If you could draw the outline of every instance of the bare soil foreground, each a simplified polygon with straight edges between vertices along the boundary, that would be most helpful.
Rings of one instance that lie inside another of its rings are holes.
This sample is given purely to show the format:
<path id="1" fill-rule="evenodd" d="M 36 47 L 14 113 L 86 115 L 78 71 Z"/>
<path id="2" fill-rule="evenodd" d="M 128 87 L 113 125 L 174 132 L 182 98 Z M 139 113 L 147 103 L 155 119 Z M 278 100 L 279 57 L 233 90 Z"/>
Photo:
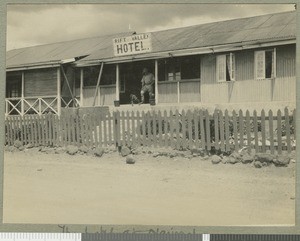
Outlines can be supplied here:
<path id="1" fill-rule="evenodd" d="M 108 151 L 100 157 L 84 154 L 70 155 L 64 152 L 57 154 L 53 151 L 42 152 L 35 148 L 18 151 L 5 151 L 4 188 L 4 223 L 79 224 L 133 224 L 158 225 L 294 225 L 295 219 L 295 160 L 291 161 L 286 167 L 277 167 L 273 164 L 256 169 L 253 164 L 225 164 L 221 162 L 217 164 L 212 164 L 210 157 L 191 156 L 187 157 L 179 156 L 174 157 L 153 155 L 146 151 L 142 151 L 134 156 L 136 164 L 126 164 L 125 157 L 114 151 Z"/>

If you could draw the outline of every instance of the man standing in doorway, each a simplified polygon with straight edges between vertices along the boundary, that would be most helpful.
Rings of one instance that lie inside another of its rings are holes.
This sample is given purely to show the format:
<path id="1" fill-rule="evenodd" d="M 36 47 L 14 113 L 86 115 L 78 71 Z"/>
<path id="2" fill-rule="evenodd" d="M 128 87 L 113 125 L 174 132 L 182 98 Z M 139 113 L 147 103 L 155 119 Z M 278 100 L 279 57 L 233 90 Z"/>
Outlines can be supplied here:
<path id="1" fill-rule="evenodd" d="M 144 103 L 144 95 L 147 91 L 149 94 L 149 98 L 153 98 L 154 94 L 153 93 L 153 85 L 155 81 L 154 76 L 153 74 L 149 72 L 147 68 L 144 68 L 142 74 L 143 72 L 143 76 L 141 82 L 142 82 L 141 97 L 141 104 Z"/>

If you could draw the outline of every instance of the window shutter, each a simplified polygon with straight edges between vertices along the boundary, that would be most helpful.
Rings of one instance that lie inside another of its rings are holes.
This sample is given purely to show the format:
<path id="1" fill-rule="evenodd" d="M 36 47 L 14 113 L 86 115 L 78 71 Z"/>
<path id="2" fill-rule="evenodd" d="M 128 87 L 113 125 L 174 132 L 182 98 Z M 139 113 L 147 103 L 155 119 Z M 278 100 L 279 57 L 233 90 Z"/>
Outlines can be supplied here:
<path id="1" fill-rule="evenodd" d="M 217 74 L 217 81 L 220 82 L 226 81 L 226 55 L 219 55 L 216 60 L 218 61 L 216 61 L 217 67 L 217 71 L 216 76 Z"/>
<path id="2" fill-rule="evenodd" d="M 255 75 L 256 79 L 264 79 L 265 77 L 265 51 L 256 51 L 255 54 Z"/>
<path id="3" fill-rule="evenodd" d="M 273 51 L 272 62 L 272 78 L 276 78 L 276 49 L 275 47 Z"/>
<path id="4" fill-rule="evenodd" d="M 235 80 L 235 55 L 232 53 L 230 53 L 230 80 L 233 81 Z"/>

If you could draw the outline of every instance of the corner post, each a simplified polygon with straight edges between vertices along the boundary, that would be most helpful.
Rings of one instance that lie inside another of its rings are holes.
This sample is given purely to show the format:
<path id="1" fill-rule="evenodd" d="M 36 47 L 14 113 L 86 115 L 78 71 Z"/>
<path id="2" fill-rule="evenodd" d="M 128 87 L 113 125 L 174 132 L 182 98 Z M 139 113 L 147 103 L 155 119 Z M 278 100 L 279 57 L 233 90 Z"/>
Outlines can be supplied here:
<path id="1" fill-rule="evenodd" d="M 114 100 L 119 101 L 119 97 L 120 91 L 119 86 L 120 88 L 120 81 L 119 77 L 120 79 L 119 64 L 116 64 L 116 99 Z"/>
<path id="2" fill-rule="evenodd" d="M 24 71 L 22 71 L 22 76 L 21 91 L 21 116 L 24 116 L 24 96 L 25 94 L 24 95 L 25 91 L 24 93 L 25 84 L 24 79 L 25 81 Z"/>
<path id="3" fill-rule="evenodd" d="M 80 105 L 82 108 L 83 104 L 83 68 L 80 68 Z"/>

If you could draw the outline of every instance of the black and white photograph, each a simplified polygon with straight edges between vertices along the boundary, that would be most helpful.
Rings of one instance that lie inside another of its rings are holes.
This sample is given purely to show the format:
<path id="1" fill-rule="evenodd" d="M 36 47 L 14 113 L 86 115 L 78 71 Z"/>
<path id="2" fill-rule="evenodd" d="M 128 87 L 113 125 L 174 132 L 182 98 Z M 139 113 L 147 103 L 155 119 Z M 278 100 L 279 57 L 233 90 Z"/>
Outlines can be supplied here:
<path id="1" fill-rule="evenodd" d="M 4 157 L 3 204 L 3 224 L 66 224 L 208 226 L 295 226 L 296 211 L 296 22 L 297 9 L 295 4 L 157 4 L 7 4 L 6 55 Z"/>

